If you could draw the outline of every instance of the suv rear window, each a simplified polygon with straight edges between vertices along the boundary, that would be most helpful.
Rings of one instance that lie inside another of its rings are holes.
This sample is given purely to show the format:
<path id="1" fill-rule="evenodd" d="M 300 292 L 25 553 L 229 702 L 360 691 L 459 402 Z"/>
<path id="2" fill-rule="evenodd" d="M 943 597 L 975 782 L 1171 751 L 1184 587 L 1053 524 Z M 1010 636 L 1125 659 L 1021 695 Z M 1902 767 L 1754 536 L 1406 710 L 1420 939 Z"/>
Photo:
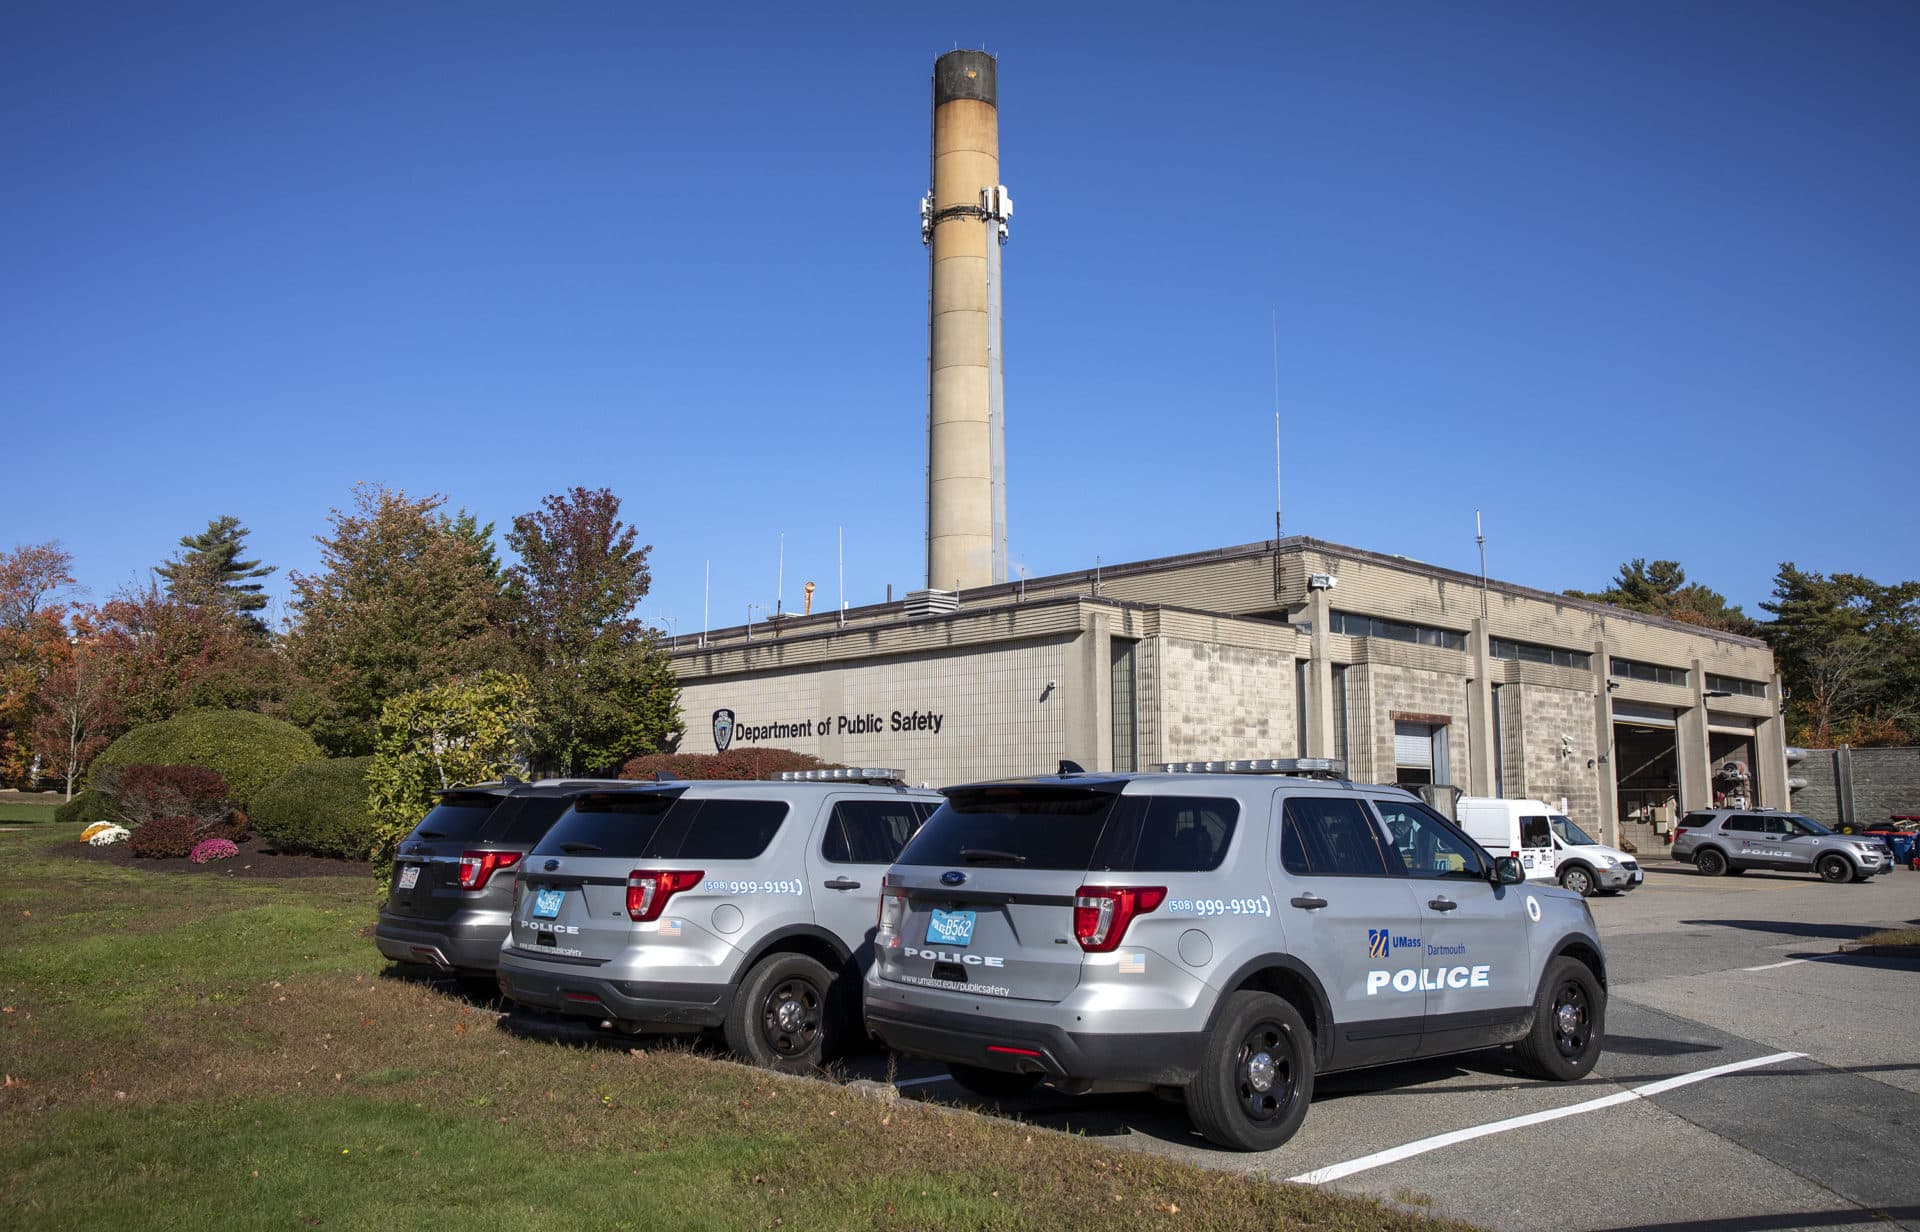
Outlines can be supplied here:
<path id="1" fill-rule="evenodd" d="M 1227 854 L 1240 806 L 1232 799 L 1171 796 L 1132 796 L 1084 789 L 1013 787 L 968 791 L 952 794 L 901 853 L 898 863 L 914 865 L 1002 865 L 1051 870 L 1134 872 L 1195 872 L 1218 868 Z"/>
<path id="2" fill-rule="evenodd" d="M 571 800 L 563 796 L 517 796 L 509 798 L 497 808 L 484 827 L 485 838 L 512 846 L 530 846 L 541 839 L 570 805 Z"/>
<path id="3" fill-rule="evenodd" d="M 587 795 L 576 798 L 535 847 L 532 854 L 603 856 L 617 858 L 638 858 L 680 796 L 679 791 L 653 791 L 640 790 Z"/>
<path id="4" fill-rule="evenodd" d="M 491 793 L 477 792 L 450 792 L 442 795 L 439 802 L 407 837 L 411 840 L 464 840 L 473 838 L 502 801 L 502 797 Z"/>

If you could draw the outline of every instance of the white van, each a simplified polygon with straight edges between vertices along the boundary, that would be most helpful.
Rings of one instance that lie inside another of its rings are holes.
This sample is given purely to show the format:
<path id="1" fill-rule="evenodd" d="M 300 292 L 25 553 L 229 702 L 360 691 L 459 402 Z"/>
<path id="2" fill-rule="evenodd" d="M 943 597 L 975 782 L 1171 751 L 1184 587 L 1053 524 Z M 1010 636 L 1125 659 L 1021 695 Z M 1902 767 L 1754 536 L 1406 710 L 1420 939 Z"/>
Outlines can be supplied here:
<path id="1" fill-rule="evenodd" d="M 1520 861 L 1527 880 L 1552 883 L 1557 881 L 1557 859 L 1550 819 L 1556 810 L 1537 800 L 1463 796 L 1456 802 L 1455 813 L 1457 825 L 1494 856 L 1510 856 Z"/>
<path id="2" fill-rule="evenodd" d="M 1550 814 L 1557 860 L 1557 875 L 1561 885 L 1586 897 L 1596 893 L 1610 894 L 1633 890 L 1643 882 L 1643 874 L 1636 860 L 1624 851 L 1598 843 L 1568 818 L 1558 814 Z"/>

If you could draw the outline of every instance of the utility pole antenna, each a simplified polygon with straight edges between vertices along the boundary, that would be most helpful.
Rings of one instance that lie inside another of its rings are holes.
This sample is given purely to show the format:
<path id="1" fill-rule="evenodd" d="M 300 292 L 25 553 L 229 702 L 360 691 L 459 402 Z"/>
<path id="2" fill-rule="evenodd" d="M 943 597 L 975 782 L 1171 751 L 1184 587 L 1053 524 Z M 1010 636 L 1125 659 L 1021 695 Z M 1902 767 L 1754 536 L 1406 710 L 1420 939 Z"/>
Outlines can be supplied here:
<path id="1" fill-rule="evenodd" d="M 844 597 L 844 526 L 838 528 L 838 582 L 837 623 L 844 627 L 845 621 L 846 603 Z"/>
<path id="2" fill-rule="evenodd" d="M 1277 308 L 1271 311 L 1272 329 L 1272 348 L 1274 399 L 1274 437 L 1276 476 L 1275 540 L 1281 538 L 1282 530 L 1281 436 L 1280 429 L 1280 383 L 1278 351 Z"/>
<path id="3" fill-rule="evenodd" d="M 711 563 L 709 558 L 705 563 L 705 581 L 703 591 L 703 619 L 700 644 L 706 646 L 710 617 L 710 599 Z"/>
<path id="4" fill-rule="evenodd" d="M 784 531 L 779 534 L 779 545 L 775 615 L 776 619 L 783 614 L 784 575 Z"/>
<path id="5" fill-rule="evenodd" d="M 1480 567 L 1482 619 L 1484 624 L 1488 617 L 1487 580 L 1486 565 L 1485 538 L 1482 527 L 1481 511 L 1476 509 L 1476 543 L 1479 549 Z"/>

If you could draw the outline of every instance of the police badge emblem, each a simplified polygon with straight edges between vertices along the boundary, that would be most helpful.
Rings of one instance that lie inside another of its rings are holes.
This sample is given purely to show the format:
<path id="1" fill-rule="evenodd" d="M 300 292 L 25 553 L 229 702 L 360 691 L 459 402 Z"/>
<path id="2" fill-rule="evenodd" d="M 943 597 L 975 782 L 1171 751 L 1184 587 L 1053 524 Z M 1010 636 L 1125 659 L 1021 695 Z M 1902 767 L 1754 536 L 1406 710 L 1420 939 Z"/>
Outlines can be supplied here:
<path id="1" fill-rule="evenodd" d="M 712 731 L 716 752 L 726 752 L 730 745 L 735 725 L 735 715 L 731 709 L 722 708 L 714 711 L 712 717 Z"/>

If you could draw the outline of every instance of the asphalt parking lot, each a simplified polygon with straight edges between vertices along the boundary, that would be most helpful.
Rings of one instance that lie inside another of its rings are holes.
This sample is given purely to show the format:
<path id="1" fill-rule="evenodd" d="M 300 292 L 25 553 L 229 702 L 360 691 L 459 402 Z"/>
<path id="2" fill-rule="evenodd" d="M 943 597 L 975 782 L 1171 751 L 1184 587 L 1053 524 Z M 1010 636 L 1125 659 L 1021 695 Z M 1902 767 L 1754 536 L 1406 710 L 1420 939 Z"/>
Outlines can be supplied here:
<path id="1" fill-rule="evenodd" d="M 981 1108 L 1206 1166 L 1321 1183 L 1499 1229 L 1625 1229 L 1720 1232 L 1920 1226 L 1920 961 L 1840 956 L 1838 945 L 1878 928 L 1920 922 L 1920 876 L 1903 870 L 1864 884 L 1832 886 L 1810 878 L 1758 873 L 1709 880 L 1680 865 L 1654 859 L 1643 887 L 1625 896 L 1590 900 L 1608 950 L 1611 974 L 1607 1051 L 1590 1079 L 1565 1087 L 1521 1077 L 1499 1050 L 1325 1078 L 1301 1134 L 1277 1152 L 1248 1156 L 1214 1149 L 1192 1133 L 1180 1109 L 1143 1095 L 1027 1098 Z M 907 1062 L 894 1075 L 906 1096 L 972 1103 L 936 1066 Z M 853 1077 L 883 1077 L 884 1059 L 858 1057 L 850 1068 Z"/>
<path id="2" fill-rule="evenodd" d="M 1197 1137 L 1179 1107 L 1146 1095 L 1036 1096 L 988 1103 L 954 1086 L 941 1066 L 866 1052 L 841 1062 L 843 1080 L 892 1081 L 903 1096 L 962 1106 L 1210 1167 L 1323 1185 L 1507 1232 L 1601 1229 L 1647 1232 L 1774 1232 L 1787 1229 L 1920 1228 L 1920 960 L 1842 955 L 1840 945 L 1880 928 L 1920 924 L 1920 875 L 1900 869 L 1866 884 L 1830 885 L 1809 877 L 1762 873 L 1708 879 L 1675 862 L 1646 859 L 1647 884 L 1627 895 L 1589 900 L 1609 956 L 1610 988 L 1607 1050 L 1588 1080 L 1563 1086 L 1521 1076 L 1502 1049 L 1324 1077 L 1302 1132 L 1283 1148 L 1262 1155 L 1221 1151 Z M 502 1025 L 630 1046 L 588 1029 L 516 1022 L 510 1014 Z"/>

